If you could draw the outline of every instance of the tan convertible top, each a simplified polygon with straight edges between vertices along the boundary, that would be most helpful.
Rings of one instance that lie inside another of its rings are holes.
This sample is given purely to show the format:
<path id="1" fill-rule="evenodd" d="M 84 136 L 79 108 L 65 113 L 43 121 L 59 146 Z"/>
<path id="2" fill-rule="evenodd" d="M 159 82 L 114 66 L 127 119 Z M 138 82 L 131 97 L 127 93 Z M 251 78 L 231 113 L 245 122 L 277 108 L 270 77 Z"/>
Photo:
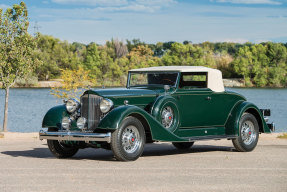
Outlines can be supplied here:
<path id="1" fill-rule="evenodd" d="M 166 71 L 181 72 L 207 72 L 208 74 L 208 83 L 207 87 L 216 92 L 222 92 L 224 91 L 224 87 L 222 79 L 222 74 L 219 70 L 201 66 L 161 66 L 159 67 L 151 67 L 147 68 L 133 69 L 129 71 L 132 72 L 156 72 L 160 71 L 162 72 Z"/>

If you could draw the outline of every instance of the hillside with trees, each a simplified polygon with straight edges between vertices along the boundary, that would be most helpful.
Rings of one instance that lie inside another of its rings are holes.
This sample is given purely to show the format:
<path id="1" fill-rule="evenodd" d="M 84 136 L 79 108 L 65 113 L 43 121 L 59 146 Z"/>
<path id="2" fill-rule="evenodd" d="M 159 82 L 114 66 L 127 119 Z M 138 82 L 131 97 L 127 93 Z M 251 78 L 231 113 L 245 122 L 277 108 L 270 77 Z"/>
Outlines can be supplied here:
<path id="1" fill-rule="evenodd" d="M 121 86 L 125 84 L 127 71 L 130 69 L 157 66 L 185 65 L 192 66 L 203 66 L 216 68 L 222 71 L 224 78 L 244 78 L 246 87 L 287 87 L 287 44 L 280 43 L 266 42 L 258 44 L 247 43 L 243 44 L 222 42 L 224 43 L 216 43 L 206 42 L 198 44 L 194 44 L 190 41 L 178 42 L 159 42 L 155 44 L 148 44 L 137 39 L 131 40 L 124 42 L 114 39 L 107 41 L 103 46 L 93 42 L 87 45 L 75 42 L 71 43 L 50 36 L 39 34 L 39 39 L 37 43 L 37 48 L 35 57 L 43 63 L 35 69 L 32 75 L 39 80 L 47 80 L 60 78 L 63 70 L 78 70 L 82 68 L 88 71 L 89 77 L 94 86 Z"/>

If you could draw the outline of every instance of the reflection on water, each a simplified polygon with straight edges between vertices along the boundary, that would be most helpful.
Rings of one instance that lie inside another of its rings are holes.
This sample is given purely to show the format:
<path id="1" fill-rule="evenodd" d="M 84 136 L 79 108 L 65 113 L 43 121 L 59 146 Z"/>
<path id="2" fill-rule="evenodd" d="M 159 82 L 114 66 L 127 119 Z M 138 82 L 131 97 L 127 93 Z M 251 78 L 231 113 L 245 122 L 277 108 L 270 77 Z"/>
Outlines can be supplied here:
<path id="1" fill-rule="evenodd" d="M 50 94 L 50 89 L 10 89 L 9 107 L 8 130 L 14 132 L 38 132 L 41 127 L 43 117 L 48 110 L 55 105 L 62 104 L 62 100 L 56 98 Z M 270 122 L 274 121 L 276 124 L 276 132 L 287 132 L 287 89 L 261 89 L 233 88 L 226 88 L 229 90 L 237 92 L 245 96 L 247 100 L 256 104 L 260 108 L 271 108 L 271 115 Z M 4 98 L 5 94 L 4 90 L 0 90 L 0 127 L 2 127 L 3 118 Z"/>

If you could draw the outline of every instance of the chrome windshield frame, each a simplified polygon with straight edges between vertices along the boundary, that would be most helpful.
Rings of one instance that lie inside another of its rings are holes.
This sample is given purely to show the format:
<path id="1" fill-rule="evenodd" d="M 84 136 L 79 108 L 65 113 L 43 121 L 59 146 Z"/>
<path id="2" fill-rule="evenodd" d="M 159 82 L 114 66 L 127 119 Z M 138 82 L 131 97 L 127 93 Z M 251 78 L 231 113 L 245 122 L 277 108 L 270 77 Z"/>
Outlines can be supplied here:
<path id="1" fill-rule="evenodd" d="M 173 86 L 170 86 L 176 88 L 177 88 L 180 76 L 180 72 L 178 71 L 161 71 L 163 72 L 159 71 L 134 71 L 130 72 L 129 70 L 128 75 L 126 88 L 131 88 L 130 83 L 131 74 L 134 73 L 157 73 L 161 74 L 166 73 L 176 73 L 177 75 L 176 80 Z M 135 87 L 137 87 L 136 85 Z M 138 87 L 140 87 L 139 85 Z"/>

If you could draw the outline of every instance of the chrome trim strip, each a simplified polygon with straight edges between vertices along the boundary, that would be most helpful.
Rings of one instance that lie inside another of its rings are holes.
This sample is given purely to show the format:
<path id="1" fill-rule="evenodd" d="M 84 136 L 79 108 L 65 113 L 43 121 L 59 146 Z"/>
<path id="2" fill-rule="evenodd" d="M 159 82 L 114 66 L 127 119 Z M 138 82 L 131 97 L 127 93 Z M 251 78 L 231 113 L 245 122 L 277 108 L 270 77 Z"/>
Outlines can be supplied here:
<path id="1" fill-rule="evenodd" d="M 83 141 L 87 142 L 94 141 L 104 141 L 108 143 L 112 142 L 111 141 L 111 132 L 105 133 L 90 133 L 72 132 L 49 132 L 42 130 L 40 130 L 39 135 L 39 139 L 41 140 L 45 139 L 63 141 Z"/>
<path id="2" fill-rule="evenodd" d="M 187 137 L 183 137 L 183 139 L 185 139 L 189 141 L 190 142 L 202 140 L 213 140 L 228 139 L 234 139 L 238 137 L 239 136 L 233 135 L 209 135 L 207 136 L 201 136 Z"/>

